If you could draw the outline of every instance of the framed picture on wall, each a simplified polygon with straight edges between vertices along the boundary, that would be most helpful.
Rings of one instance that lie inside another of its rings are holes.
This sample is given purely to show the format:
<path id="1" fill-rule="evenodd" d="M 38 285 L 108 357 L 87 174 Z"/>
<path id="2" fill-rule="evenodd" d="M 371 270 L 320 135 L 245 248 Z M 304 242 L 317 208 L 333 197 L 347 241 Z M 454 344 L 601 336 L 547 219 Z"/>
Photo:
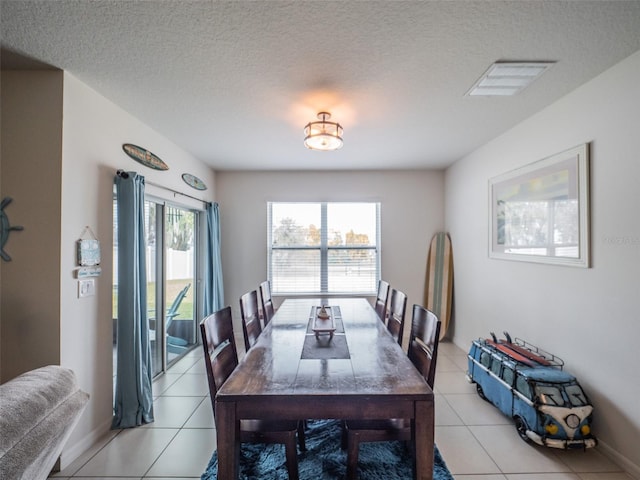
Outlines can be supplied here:
<path id="1" fill-rule="evenodd" d="M 590 267 L 589 226 L 589 145 L 584 144 L 493 178 L 489 180 L 490 221 L 489 256 L 493 258 L 582 267 Z"/>

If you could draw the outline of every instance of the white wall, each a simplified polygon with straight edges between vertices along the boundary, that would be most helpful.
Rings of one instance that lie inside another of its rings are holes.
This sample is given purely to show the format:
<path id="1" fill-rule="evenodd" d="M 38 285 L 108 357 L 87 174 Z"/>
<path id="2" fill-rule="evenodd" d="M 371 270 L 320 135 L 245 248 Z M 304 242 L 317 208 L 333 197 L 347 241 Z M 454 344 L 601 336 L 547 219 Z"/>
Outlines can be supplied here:
<path id="1" fill-rule="evenodd" d="M 69 74 L 65 73 L 64 90 L 64 101 L 62 195 L 61 315 L 61 364 L 75 370 L 82 388 L 91 394 L 91 400 L 82 420 L 70 439 L 66 450 L 75 456 L 74 444 L 79 451 L 87 446 L 87 441 L 109 429 L 112 413 L 112 232 L 112 191 L 114 174 L 117 169 L 140 172 L 147 180 L 207 200 L 213 200 L 215 176 L 212 170 L 190 155 Z M 77 298 L 77 282 L 72 275 L 76 266 L 75 243 L 87 224 L 101 240 L 103 274 L 96 279 L 96 297 Z M 133 143 L 149 150 L 161 158 L 170 168 L 166 171 L 152 170 L 132 160 L 122 150 L 122 143 Z M 210 188 L 203 192 L 196 191 L 182 182 L 181 175 L 186 172 L 193 174 L 202 179 Z"/>
<path id="2" fill-rule="evenodd" d="M 257 288 L 267 275 L 267 253 L 266 242 L 268 201 L 381 201 L 381 227 L 382 277 L 408 295 L 408 319 L 413 303 L 423 304 L 424 286 L 428 245 L 433 234 L 442 229 L 444 222 L 443 213 L 444 209 L 443 172 L 428 171 L 341 172 L 218 172 L 216 193 L 220 207 L 222 260 L 226 305 L 231 305 L 238 332 L 239 298 L 243 293 Z M 407 336 L 410 328 L 404 328 Z"/>
<path id="3" fill-rule="evenodd" d="M 52 266 L 59 276 L 60 331 L 50 335 L 60 335 L 60 363 L 75 370 L 82 388 L 92 394 L 89 405 L 63 453 L 63 466 L 108 428 L 111 417 L 112 380 L 111 345 L 111 256 L 112 234 L 111 188 L 115 169 L 137 170 L 151 181 L 193 194 L 179 177 L 184 171 L 197 175 L 211 188 L 201 197 L 220 201 L 225 300 L 238 316 L 238 297 L 266 278 L 266 202 L 291 200 L 382 201 L 382 277 L 407 292 L 410 304 L 422 302 L 427 248 L 432 234 L 446 226 L 453 240 L 455 265 L 455 318 L 452 324 L 453 341 L 466 350 L 472 339 L 505 329 L 557 353 L 567 361 L 567 369 L 577 375 L 596 404 L 596 431 L 606 449 L 614 449 L 629 469 L 638 472 L 640 424 L 635 406 L 640 395 L 636 341 L 640 336 L 639 313 L 640 225 L 638 183 L 640 168 L 636 138 L 640 129 L 640 52 L 461 161 L 445 172 L 342 172 L 326 173 L 262 172 L 222 172 L 215 175 L 201 163 L 65 72 L 62 156 L 59 140 L 43 134 L 36 123 L 20 126 L 19 138 L 52 155 L 28 154 L 19 159 L 38 173 L 44 161 L 61 162 L 61 192 L 50 194 L 40 182 L 11 190 L 5 180 L 22 174 L 5 157 L 5 93 L 7 86 L 3 71 L 2 194 L 16 198 L 8 212 L 13 223 L 25 225 L 25 232 L 13 233 L 6 250 L 14 257 L 11 269 L 29 269 L 38 276 L 38 262 L 27 261 L 34 248 L 24 253 L 17 240 L 35 231 L 43 201 L 52 202 L 61 197 L 60 238 L 39 238 L 59 264 Z M 592 142 L 592 269 L 582 269 L 493 260 L 487 258 L 487 181 L 491 177 L 584 142 Z M 96 296 L 77 299 L 77 283 L 72 274 L 75 267 L 75 242 L 86 224 L 90 226 L 101 240 L 103 275 L 96 280 Z M 10 291 L 5 287 L 10 281 L 8 264 L 2 266 L 3 347 L 9 339 L 5 337 L 6 305 L 13 303 L 19 291 L 22 301 L 36 305 L 40 299 L 27 280 L 17 280 Z M 153 151 L 172 168 L 166 172 L 153 171 L 134 162 L 122 152 L 121 145 L 130 141 Z M 27 102 L 36 91 L 31 82 L 43 72 L 12 72 L 15 86 Z M 44 83 L 56 100 L 56 75 Z M 22 211 L 24 198 L 36 200 L 29 209 Z M 8 367 L 3 353 L 2 372 Z"/>
<path id="4" fill-rule="evenodd" d="M 640 394 L 640 375 L 638 371 L 638 342 L 640 338 L 640 188 L 640 164 L 638 142 L 640 131 L 640 56 L 639 52 L 455 164 L 446 171 L 446 224 L 452 238 L 455 261 L 455 298 L 454 343 L 467 350 L 472 339 L 506 330 L 562 357 L 566 362 L 566 369 L 576 375 L 595 404 L 594 433 L 600 438 L 602 448 L 612 454 L 630 470 L 640 476 L 640 421 L 637 405 Z M 587 269 L 488 259 L 488 179 L 585 142 L 591 143 L 591 220 L 592 268 Z"/>

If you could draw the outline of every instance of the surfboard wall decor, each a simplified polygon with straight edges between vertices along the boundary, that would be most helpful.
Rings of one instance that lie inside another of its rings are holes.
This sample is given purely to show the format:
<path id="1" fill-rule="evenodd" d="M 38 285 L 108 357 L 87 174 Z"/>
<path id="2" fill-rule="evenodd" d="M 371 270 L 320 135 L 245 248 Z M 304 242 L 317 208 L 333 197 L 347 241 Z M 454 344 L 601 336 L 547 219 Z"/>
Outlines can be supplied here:
<path id="1" fill-rule="evenodd" d="M 452 248 L 450 238 L 448 234 L 444 232 L 438 232 L 434 236 L 430 244 L 429 252 L 427 262 L 427 270 L 425 294 L 425 304 L 426 308 L 434 313 L 441 321 L 440 340 L 445 337 L 450 322 L 451 316 L 453 285 L 453 265 Z"/>
<path id="2" fill-rule="evenodd" d="M 157 170 L 167 170 L 169 169 L 168 165 L 153 153 L 141 147 L 128 143 L 122 145 L 123 151 L 134 160 L 150 168 Z"/>
<path id="3" fill-rule="evenodd" d="M 206 184 L 199 178 L 191 174 L 187 173 L 183 173 L 182 178 L 184 182 L 193 188 L 197 190 L 206 190 L 207 188 Z"/>

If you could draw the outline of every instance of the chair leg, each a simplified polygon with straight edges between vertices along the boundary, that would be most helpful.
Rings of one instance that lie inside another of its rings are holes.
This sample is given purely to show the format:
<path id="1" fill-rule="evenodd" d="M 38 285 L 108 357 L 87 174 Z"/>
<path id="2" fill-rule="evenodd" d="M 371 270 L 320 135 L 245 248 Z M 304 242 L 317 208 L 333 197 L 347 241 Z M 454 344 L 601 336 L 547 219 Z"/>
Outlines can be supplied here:
<path id="1" fill-rule="evenodd" d="M 353 431 L 347 431 L 347 480 L 357 480 L 358 476 L 358 465 L 359 449 L 360 437 L 358 433 Z"/>
<path id="2" fill-rule="evenodd" d="M 297 433 L 299 449 L 302 452 L 306 451 L 305 430 L 305 424 L 303 421 L 299 421 L 298 426 Z"/>
<path id="3" fill-rule="evenodd" d="M 292 434 L 287 440 L 285 445 L 286 461 L 289 479 L 290 480 L 299 480 L 298 463 L 297 450 L 295 434 Z"/>

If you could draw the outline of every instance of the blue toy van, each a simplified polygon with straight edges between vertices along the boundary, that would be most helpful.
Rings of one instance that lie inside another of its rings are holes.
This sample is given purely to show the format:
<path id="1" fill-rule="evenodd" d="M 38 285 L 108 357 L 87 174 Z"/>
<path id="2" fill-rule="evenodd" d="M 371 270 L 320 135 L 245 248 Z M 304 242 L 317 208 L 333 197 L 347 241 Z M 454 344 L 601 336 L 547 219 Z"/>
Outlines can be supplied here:
<path id="1" fill-rule="evenodd" d="M 589 448 L 596 446 L 597 442 L 591 431 L 593 406 L 575 377 L 563 370 L 564 363 L 560 358 L 518 338 L 513 339 L 505 332 L 505 339 L 498 340 L 492 332 L 492 339 L 480 339 L 473 341 L 468 356 L 467 381 L 476 384 L 478 394 L 512 419 L 521 438 L 526 441 L 549 447 L 562 449 Z"/>

